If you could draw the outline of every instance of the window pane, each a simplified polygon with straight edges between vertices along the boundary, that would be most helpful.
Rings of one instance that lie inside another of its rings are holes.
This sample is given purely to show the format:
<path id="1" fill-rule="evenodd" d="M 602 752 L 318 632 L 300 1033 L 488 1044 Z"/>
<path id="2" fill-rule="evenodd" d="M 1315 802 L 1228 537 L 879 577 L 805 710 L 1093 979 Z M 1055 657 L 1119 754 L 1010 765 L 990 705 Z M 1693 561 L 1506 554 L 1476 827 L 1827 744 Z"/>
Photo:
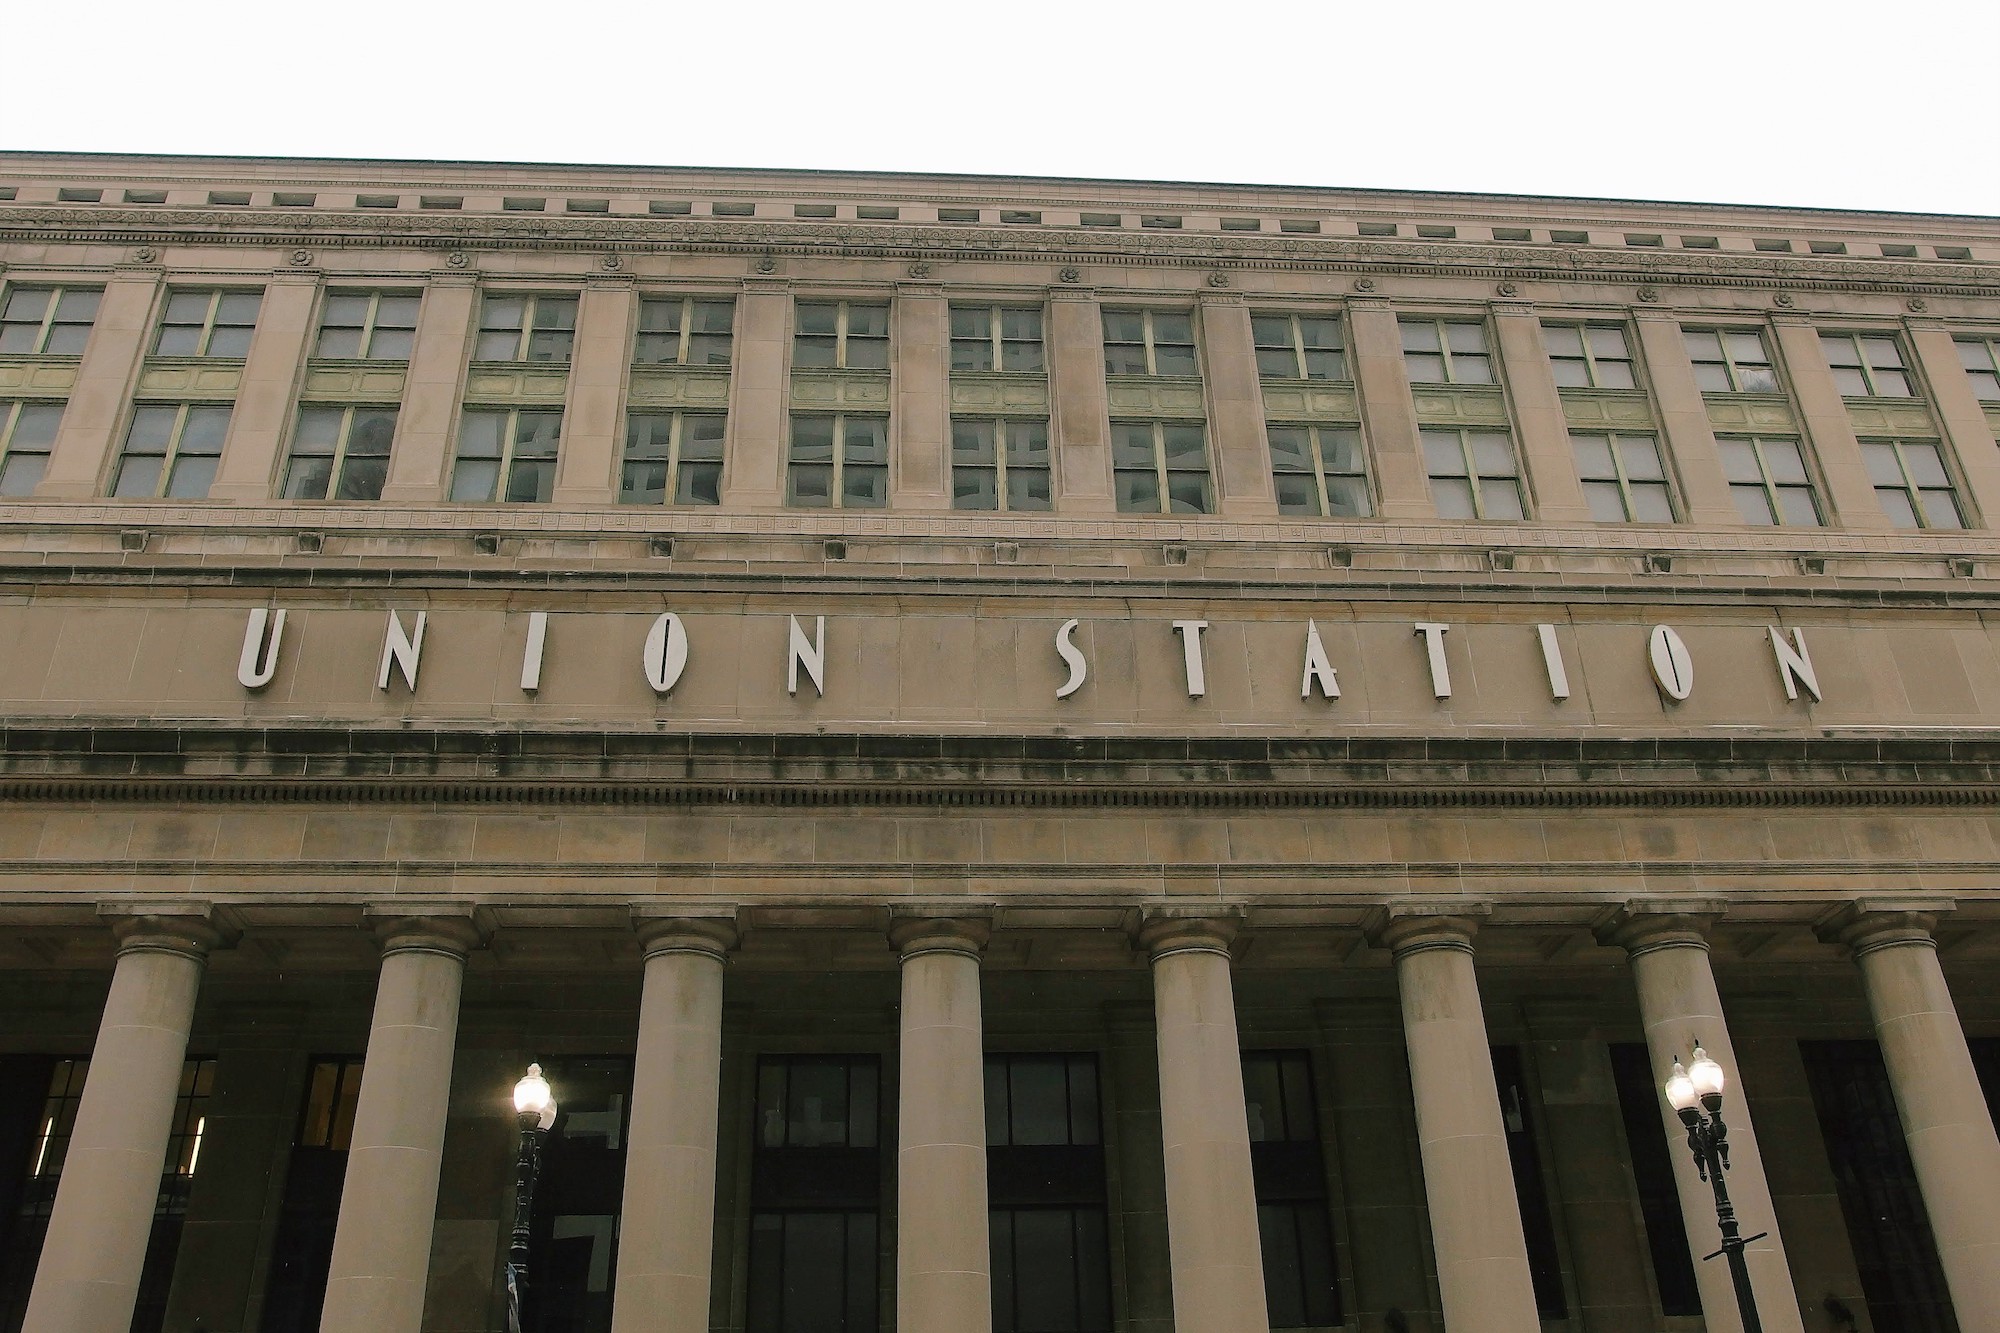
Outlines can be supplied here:
<path id="1" fill-rule="evenodd" d="M 1203 427 L 1195 425 L 1169 423 L 1163 427 L 1162 432 L 1166 465 L 1170 468 L 1206 467 Z"/>
<path id="2" fill-rule="evenodd" d="M 499 474 L 499 463 L 497 459 L 461 458 L 455 466 L 449 499 L 454 501 L 487 502 L 494 498 Z"/>
<path id="3" fill-rule="evenodd" d="M 878 465 L 858 466 L 849 464 L 842 471 L 842 505 L 846 507 L 865 508 L 881 508 L 886 506 L 887 490 L 887 468 Z"/>
<path id="4" fill-rule="evenodd" d="M 1610 442 L 1605 436 L 1587 435 L 1572 435 L 1571 441 L 1576 457 L 1579 477 L 1584 480 L 1615 479 L 1617 474 L 1611 451 Z"/>
<path id="5" fill-rule="evenodd" d="M 1761 485 L 1731 484 L 1731 495 L 1744 522 L 1753 525 L 1771 525 L 1777 521 L 1767 494 Z"/>
<path id="6" fill-rule="evenodd" d="M 531 362 L 564 362 L 570 359 L 574 334 L 567 331 L 538 329 L 529 334 L 527 360 Z"/>
<path id="7" fill-rule="evenodd" d="M 1589 367 L 1583 361 L 1558 360 L 1551 362 L 1555 380 L 1559 387 L 1590 387 Z"/>
<path id="8" fill-rule="evenodd" d="M 1902 447 L 1904 461 L 1913 482 L 1920 487 L 1947 487 L 1950 483 L 1937 445 L 1923 443 L 1906 443 Z"/>
<path id="9" fill-rule="evenodd" d="M 1913 395 L 1908 377 L 1905 372 L 1898 370 L 1880 369 L 1873 372 L 1875 392 L 1877 396 L 1909 397 Z"/>
<path id="10" fill-rule="evenodd" d="M 720 462 L 690 462 L 683 459 L 679 469 L 677 503 L 697 505 L 716 505 L 720 503 L 720 481 L 722 466 Z"/>
<path id="11" fill-rule="evenodd" d="M 1106 343 L 1142 343 L 1144 339 L 1144 327 L 1143 316 L 1137 312 L 1117 311 L 1105 311 L 1103 315 L 1104 339 Z"/>
<path id="12" fill-rule="evenodd" d="M 1336 350 L 1308 350 L 1305 355 L 1306 377 L 1313 380 L 1341 381 L 1348 377 L 1343 353 Z"/>
<path id="13" fill-rule="evenodd" d="M 1002 309 L 1001 314 L 1001 330 L 1003 339 L 1040 342 L 1042 338 L 1042 312 L 1037 309 Z"/>
<path id="14" fill-rule="evenodd" d="M 1468 468 L 1460 438 L 1456 433 L 1425 431 L 1420 433 L 1428 473 L 1433 477 L 1468 475 Z"/>
<path id="15" fill-rule="evenodd" d="M 950 310 L 950 337 L 954 340 L 991 340 L 991 311 L 984 307 L 952 306 Z"/>
<path id="16" fill-rule="evenodd" d="M 376 327 L 378 333 L 384 329 L 401 330 L 415 329 L 422 298 L 412 295 L 382 296 L 377 304 Z"/>
<path id="17" fill-rule="evenodd" d="M 1599 361 L 1596 366 L 1599 388 L 1630 389 L 1637 386 L 1629 363 L 1617 361 Z"/>
<path id="18" fill-rule="evenodd" d="M 1478 475 L 1484 478 L 1510 478 L 1516 475 L 1516 464 L 1511 442 L 1508 436 L 1492 433 L 1477 432 L 1467 434 Z"/>
<path id="19" fill-rule="evenodd" d="M 1280 473 L 1274 477 L 1277 504 L 1281 514 L 1318 516 L 1321 512 L 1319 490 L 1316 479 L 1310 474 Z"/>
<path id="20" fill-rule="evenodd" d="M 1003 371 L 1019 373 L 1042 373 L 1045 368 L 1044 350 L 1040 341 L 1030 342 L 1008 342 L 1003 344 Z"/>
<path id="21" fill-rule="evenodd" d="M 1789 487 L 1779 490 L 1778 497 L 1785 524 L 1792 526 L 1820 526 L 1821 521 L 1810 490 L 1804 487 Z"/>
<path id="22" fill-rule="evenodd" d="M 1720 335 L 1713 331 L 1684 329 L 1682 333 L 1685 346 L 1691 361 L 1718 361 L 1723 359 L 1722 347 Z"/>
<path id="23" fill-rule="evenodd" d="M 859 339 L 850 336 L 847 347 L 847 367 L 851 369 L 874 370 L 886 369 L 888 365 L 888 340 L 875 338 Z"/>
<path id="24" fill-rule="evenodd" d="M 46 471 L 47 456 L 43 454 L 10 451 L 0 469 L 0 495 L 15 497 L 31 495 Z"/>
<path id="25" fill-rule="evenodd" d="M 1903 484 L 1903 476 L 1894 445 L 1889 443 L 1865 441 L 1861 445 L 1867 474 L 1874 485 L 1899 486 Z"/>
<path id="26" fill-rule="evenodd" d="M 819 463 L 832 461 L 833 453 L 835 418 L 822 416 L 794 416 L 791 420 L 791 442 L 790 457 L 793 462 Z"/>
<path id="27" fill-rule="evenodd" d="M 1473 353 L 1484 354 L 1487 350 L 1486 334 L 1483 325 L 1467 323 L 1450 323 L 1444 327 L 1449 348 L 1455 354 Z"/>
<path id="28" fill-rule="evenodd" d="M 514 436 L 516 457 L 531 457 L 539 459 L 552 459 L 556 456 L 561 416 L 558 412 L 524 412 L 517 413 Z"/>
<path id="29" fill-rule="evenodd" d="M 1460 479 L 1443 479 L 1433 476 L 1431 483 L 1434 502 L 1440 517 L 1448 519 L 1472 519 L 1476 517 L 1472 496 L 1472 488 L 1470 482 Z"/>
<path id="30" fill-rule="evenodd" d="M 1050 472 L 1045 468 L 1010 468 L 1007 477 L 1008 494 L 1007 505 L 1010 510 L 1025 511 L 1048 511 L 1052 509 L 1052 490 Z"/>
<path id="31" fill-rule="evenodd" d="M 1601 326 L 1590 326 L 1586 334 L 1592 354 L 1598 359 L 1630 360 L 1630 350 L 1623 330 L 1615 327 Z"/>
<path id="32" fill-rule="evenodd" d="M 349 326 L 358 328 L 366 324 L 371 298 L 361 294 L 334 294 L 327 297 L 322 320 L 323 326 Z"/>
<path id="33" fill-rule="evenodd" d="M 301 412 L 293 447 L 294 454 L 332 454 L 336 449 L 345 412 L 337 408 L 303 408 Z"/>
<path id="34" fill-rule="evenodd" d="M 1399 324 L 1402 348 L 1407 352 L 1436 352 L 1441 349 L 1436 325 L 1426 322 L 1403 321 Z"/>
<path id="35" fill-rule="evenodd" d="M 1732 392 L 1732 384 L 1726 367 L 1718 364 L 1698 364 L 1694 366 L 1696 381 L 1699 389 L 1705 393 Z"/>
<path id="36" fill-rule="evenodd" d="M 955 465 L 953 469 L 953 508 L 963 510 L 993 511 L 998 509 L 997 470 Z"/>
<path id="37" fill-rule="evenodd" d="M 681 456 L 683 460 L 693 459 L 718 462 L 722 459 L 726 430 L 726 417 L 713 414 L 689 414 L 682 418 Z"/>
<path id="38" fill-rule="evenodd" d="M 212 330 L 206 354 L 211 357 L 225 359 L 245 359 L 250 346 L 253 331 L 247 328 L 219 325 Z"/>
<path id="39" fill-rule="evenodd" d="M 1337 318 L 1300 317 L 1298 321 L 1302 345 L 1307 349 L 1340 349 L 1343 345 L 1340 335 L 1340 324 Z"/>
<path id="40" fill-rule="evenodd" d="M 378 328 L 369 344 L 368 353 L 369 359 L 395 361 L 408 361 L 413 349 L 413 333 L 405 330 Z"/>
<path id="41" fill-rule="evenodd" d="M 1767 367 L 1739 367 L 1738 376 L 1740 391 L 1747 393 L 1776 393 L 1780 391 L 1775 373 Z"/>
<path id="42" fill-rule="evenodd" d="M 1069 1143 L 1068 1079 L 1066 1058 L 1061 1056 L 1044 1057 L 1017 1057 L 1006 1060 L 1010 1100 L 1009 1142 L 1018 1145 L 1053 1145 Z"/>
<path id="43" fill-rule="evenodd" d="M 1556 326 L 1544 325 L 1542 331 L 1545 349 L 1553 357 L 1581 357 L 1583 353 L 1583 330 L 1573 326 Z"/>
<path id="44" fill-rule="evenodd" d="M 992 421 L 974 420 L 954 420 L 952 424 L 953 463 L 958 464 L 993 464 L 997 458 L 995 425 Z"/>
<path id="45" fill-rule="evenodd" d="M 1956 529 L 1963 527 L 1963 520 L 1952 492 L 1945 490 L 1925 490 L 1919 494 L 1927 527 L 1938 529 Z"/>
<path id="46" fill-rule="evenodd" d="M 788 491 L 787 504 L 803 507 L 824 507 L 832 505 L 833 470 L 830 465 L 794 465 L 788 469 L 787 480 Z"/>
<path id="47" fill-rule="evenodd" d="M 363 501 L 378 500 L 386 480 L 387 464 L 386 456 L 359 456 L 351 453 L 344 461 L 338 482 L 335 498 L 342 500 Z"/>
<path id="48" fill-rule="evenodd" d="M 850 306 L 848 312 L 848 333 L 850 337 L 886 338 L 888 334 L 888 308 L 884 306 Z"/>
<path id="49" fill-rule="evenodd" d="M 1920 526 L 1908 492 L 1899 488 L 1881 488 L 1876 492 L 1883 509 L 1894 526 L 1911 530 Z"/>
<path id="50" fill-rule="evenodd" d="M 666 460 L 670 449 L 672 418 L 666 415 L 635 415 L 628 417 L 626 444 L 626 457 L 628 461 Z"/>
<path id="51" fill-rule="evenodd" d="M 1326 483 L 1328 502 L 1328 511 L 1332 516 L 1365 518 L 1371 515 L 1372 507 L 1365 483 L 1358 478 L 1328 476 Z"/>
<path id="52" fill-rule="evenodd" d="M 952 371 L 984 372 L 994 369 L 992 345 L 989 341 L 972 342 L 956 340 L 951 343 Z"/>
<path id="53" fill-rule="evenodd" d="M 1583 490 L 1592 519 L 1599 522 L 1625 522 L 1627 517 L 1622 494 L 1616 482 L 1594 481 L 1584 481 Z"/>
<path id="54" fill-rule="evenodd" d="M 1311 473 L 1312 469 L 1311 447 L 1308 429 L 1301 427 L 1283 427 L 1273 426 L 1268 428 L 1267 433 L 1274 470 Z"/>
<path id="55" fill-rule="evenodd" d="M 169 475 L 166 496 L 172 499 L 205 499 L 214 477 L 218 461 L 214 456 L 183 456 L 175 460 Z"/>
<path id="56" fill-rule="evenodd" d="M 1493 520 L 1522 519 L 1524 515 L 1519 488 L 1513 480 L 1483 481 L 1479 487 L 1484 519 Z"/>
<path id="57" fill-rule="evenodd" d="M 1733 482 L 1750 482 L 1761 483 L 1762 474 L 1758 465 L 1755 447 L 1749 441 L 1726 439 L 1717 441 L 1721 460 L 1726 478 Z"/>
<path id="58" fill-rule="evenodd" d="M 1169 512 L 1178 513 L 1206 513 L 1210 512 L 1209 479 L 1205 473 L 1197 474 L 1175 472 L 1168 475 Z"/>
<path id="59" fill-rule="evenodd" d="M 1118 512 L 1139 513 L 1160 513 L 1158 477 L 1151 471 L 1118 471 L 1114 477 Z"/>
<path id="60" fill-rule="evenodd" d="M 506 412 L 468 411 L 462 415 L 458 449 L 458 457 L 498 458 L 501 454 L 503 435 L 507 421 Z"/>
<path id="61" fill-rule="evenodd" d="M 1663 482 L 1640 482 L 1629 486 L 1634 519 L 1639 522 L 1656 523 L 1673 523 L 1674 517 L 1667 487 Z"/>
<path id="62" fill-rule="evenodd" d="M 1252 319 L 1254 345 L 1260 348 L 1281 348 L 1289 350 L 1292 344 L 1290 320 L 1281 317 L 1259 316 Z"/>
<path id="63" fill-rule="evenodd" d="M 1768 474 L 1772 482 L 1778 484 L 1807 484 L 1808 478 L 1801 451 L 1797 444 L 1789 441 L 1761 441 L 1760 450 Z"/>
<path id="64" fill-rule="evenodd" d="M 1191 346 L 1169 345 L 1156 345 L 1154 361 L 1157 375 L 1192 376 L 1199 373 L 1195 351 Z"/>
<path id="65" fill-rule="evenodd" d="M 1009 422 L 1006 429 L 1007 457 L 1010 467 L 1021 465 L 1046 468 L 1050 459 L 1046 424 L 1038 422 Z"/>
<path id="66" fill-rule="evenodd" d="M 1146 373 L 1146 364 L 1143 347 L 1108 343 L 1105 348 L 1106 373 L 1110 375 L 1142 375 Z"/>
<path id="67" fill-rule="evenodd" d="M 1155 462 L 1153 430 L 1150 424 L 1112 422 L 1112 455 L 1115 468 L 1139 467 L 1151 469 Z"/>
<path id="68" fill-rule="evenodd" d="M 1768 364 L 1769 359 L 1761 333 L 1753 331 L 1735 331 L 1725 335 L 1729 358 L 1740 367 L 1751 364 Z"/>
<path id="69" fill-rule="evenodd" d="M 731 361 L 731 342 L 728 334 L 701 333 L 688 335 L 685 363 L 691 366 L 728 366 Z"/>
<path id="70" fill-rule="evenodd" d="M 490 362 L 509 361 L 514 358 L 519 346 L 518 334 L 507 332 L 482 332 L 477 339 L 472 359 L 479 362 Z"/>
<path id="71" fill-rule="evenodd" d="M 358 328 L 330 327 L 322 330 L 314 355 L 323 358 L 357 358 L 361 355 L 362 341 L 362 330 Z"/>
<path id="72" fill-rule="evenodd" d="M 59 403 L 25 403 L 20 405 L 15 418 L 11 443 L 13 449 L 50 447 L 54 443 L 62 418 L 64 405 Z"/>
<path id="73" fill-rule="evenodd" d="M 1869 387 L 1860 370 L 1855 368 L 1843 367 L 1835 367 L 1833 371 L 1834 379 L 1841 394 L 1846 397 L 1869 396 Z"/>
<path id="74" fill-rule="evenodd" d="M 261 303 L 261 293 L 247 292 L 230 292 L 223 294 L 218 304 L 216 324 L 223 325 L 252 326 L 256 321 Z"/>
<path id="75" fill-rule="evenodd" d="M 1337 473 L 1360 474 L 1365 471 L 1361 450 L 1359 432 L 1351 429 L 1321 428 L 1320 443 L 1324 470 L 1330 475 Z"/>
<path id="76" fill-rule="evenodd" d="M 323 456 L 295 456 L 288 465 L 281 497 L 288 500 L 321 500 L 327 498 L 332 474 L 332 458 Z"/>
<path id="77" fill-rule="evenodd" d="M 1489 384 L 1494 382 L 1489 358 L 1483 355 L 1455 355 L 1452 361 L 1452 371 L 1455 382 L 1467 384 Z"/>
<path id="78" fill-rule="evenodd" d="M 574 330 L 578 303 L 575 298 L 561 298 L 541 297 L 534 302 L 533 327 L 538 330 Z"/>
<path id="79" fill-rule="evenodd" d="M 112 491 L 113 497 L 150 497 L 156 495 L 164 465 L 164 458 L 158 455 L 139 455 L 122 458 Z"/>
<path id="80" fill-rule="evenodd" d="M 1081 1328 L 1077 1305 L 1075 1231 L 1073 1215 L 1068 1209 L 1012 1209 L 1017 1330 L 1075 1330 Z"/>
<path id="81" fill-rule="evenodd" d="M 1445 383 L 1444 362 L 1441 355 L 1424 354 L 1405 354 L 1407 377 L 1414 383 Z"/>
<path id="82" fill-rule="evenodd" d="M 1153 318 L 1153 331 L 1155 344 L 1192 344 L 1194 340 L 1191 318 L 1187 315 L 1175 313 L 1154 313 Z"/>
<path id="83" fill-rule="evenodd" d="M 547 503 L 552 493 L 554 474 L 554 461 L 538 458 L 516 458 L 509 469 L 504 499 L 510 503 Z"/>
<path id="84" fill-rule="evenodd" d="M 1665 475 L 1655 442 L 1649 438 L 1639 437 L 1621 437 L 1618 442 L 1619 455 L 1627 478 L 1635 480 L 1663 480 Z"/>
<path id="85" fill-rule="evenodd" d="M 204 407 L 190 407 L 187 413 L 178 449 L 180 453 L 220 454 L 232 411 L 229 407 Z"/>
<path id="86" fill-rule="evenodd" d="M 795 339 L 793 358 L 795 368 L 830 368 L 837 365 L 837 340 L 831 337 L 815 336 L 801 336 Z"/>
<path id="87" fill-rule="evenodd" d="M 886 463 L 888 458 L 887 443 L 888 419 L 872 417 L 848 417 L 844 421 L 843 453 L 845 463 Z"/>
<path id="88" fill-rule="evenodd" d="M 1868 337 L 1860 340 L 1863 353 L 1869 366 L 1880 369 L 1904 367 L 1895 339 L 1887 337 Z"/>

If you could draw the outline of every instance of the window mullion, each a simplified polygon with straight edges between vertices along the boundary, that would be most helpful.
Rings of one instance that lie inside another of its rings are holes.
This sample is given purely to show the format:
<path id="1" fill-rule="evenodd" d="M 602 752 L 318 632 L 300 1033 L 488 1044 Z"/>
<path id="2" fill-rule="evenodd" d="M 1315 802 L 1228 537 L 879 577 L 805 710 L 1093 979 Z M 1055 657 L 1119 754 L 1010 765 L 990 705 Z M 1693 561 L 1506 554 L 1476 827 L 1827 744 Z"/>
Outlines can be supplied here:
<path id="1" fill-rule="evenodd" d="M 843 507 L 844 437 L 844 414 L 835 414 L 833 421 L 833 451 L 830 507 Z M 843 323 L 845 308 L 843 304 Z"/>
<path id="2" fill-rule="evenodd" d="M 996 459 L 996 509 L 1004 512 L 1007 508 L 1007 422 L 1003 419 L 996 418 L 993 423 L 995 427 Z"/>
<path id="3" fill-rule="evenodd" d="M 1155 465 L 1159 491 L 1158 502 L 1158 512 L 1165 513 L 1170 512 L 1169 485 L 1164 447 L 1164 422 L 1156 420 L 1151 423 L 1153 437 Z"/>

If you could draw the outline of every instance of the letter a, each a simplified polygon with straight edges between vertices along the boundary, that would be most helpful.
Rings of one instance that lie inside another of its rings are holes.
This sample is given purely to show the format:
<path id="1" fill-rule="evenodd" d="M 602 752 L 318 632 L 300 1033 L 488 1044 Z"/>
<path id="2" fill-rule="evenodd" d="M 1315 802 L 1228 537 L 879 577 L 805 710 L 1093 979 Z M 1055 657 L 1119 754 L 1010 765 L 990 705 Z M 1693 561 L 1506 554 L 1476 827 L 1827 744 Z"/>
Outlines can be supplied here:
<path id="1" fill-rule="evenodd" d="M 1301 699 L 1310 698 L 1316 682 L 1324 698 L 1337 700 L 1341 695 L 1334 668 L 1330 663 L 1314 621 L 1309 619 L 1305 651 L 1305 663 L 1301 691 Z"/>

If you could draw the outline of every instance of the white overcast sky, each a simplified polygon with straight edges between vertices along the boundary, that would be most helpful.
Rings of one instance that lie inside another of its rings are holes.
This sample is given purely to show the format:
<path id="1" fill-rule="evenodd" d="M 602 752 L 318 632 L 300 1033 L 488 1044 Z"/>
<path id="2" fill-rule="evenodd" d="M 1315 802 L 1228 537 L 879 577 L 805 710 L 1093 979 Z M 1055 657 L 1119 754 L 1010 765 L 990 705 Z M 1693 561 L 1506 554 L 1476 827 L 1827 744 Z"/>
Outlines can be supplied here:
<path id="1" fill-rule="evenodd" d="M 933 171 L 1482 191 L 2000 214 L 2000 0 L 1688 0 L 1676 5 L 1435 0 L 1108 4 L 1093 0 L 991 0 L 979 5 L 764 0 L 497 0 L 484 4 L 370 0 L 316 7 L 236 0 L 163 7 L 154 0 L 15 0 L 5 21 L 6 87 L 0 98 L 0 148 Z"/>

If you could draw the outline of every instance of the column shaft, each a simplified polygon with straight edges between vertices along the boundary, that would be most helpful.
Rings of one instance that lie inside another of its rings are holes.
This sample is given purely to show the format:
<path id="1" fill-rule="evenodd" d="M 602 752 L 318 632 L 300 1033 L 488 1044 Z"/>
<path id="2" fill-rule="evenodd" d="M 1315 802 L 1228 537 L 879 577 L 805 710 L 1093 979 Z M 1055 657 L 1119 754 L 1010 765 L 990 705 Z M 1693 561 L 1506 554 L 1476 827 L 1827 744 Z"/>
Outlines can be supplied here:
<path id="1" fill-rule="evenodd" d="M 1059 290 L 1051 291 L 1047 332 L 1051 401 L 1051 443 L 1057 466 L 1058 512 L 1111 514 L 1115 510 L 1108 442 L 1108 401 L 1105 387 L 1102 317 L 1094 292 Z"/>
<path id="2" fill-rule="evenodd" d="M 444 497 L 448 469 L 454 453 L 454 429 L 462 397 L 479 297 L 474 277 L 468 273 L 433 276 L 424 295 L 411 356 L 383 500 L 407 503 L 436 503 Z"/>
<path id="3" fill-rule="evenodd" d="M 157 271 L 120 270 L 107 282 L 79 370 L 65 407 L 59 432 L 37 495 L 44 498 L 88 498 L 100 495 L 107 458 L 114 448 L 151 336 L 155 309 L 163 279 Z"/>
<path id="4" fill-rule="evenodd" d="M 1634 313 L 1638 339 L 1664 431 L 1670 468 L 1678 480 L 1684 513 L 1688 523 L 1704 526 L 1736 526 L 1743 522 L 1730 494 L 1704 400 L 1695 377 L 1678 317 L 1670 311 L 1643 308 Z"/>
<path id="5" fill-rule="evenodd" d="M 1777 341 L 1804 426 L 1824 481 L 1829 526 L 1882 530 L 1893 527 L 1873 492 L 1852 422 L 1821 347 L 1817 330 L 1804 316 L 1780 316 L 1773 321 Z"/>
<path id="6" fill-rule="evenodd" d="M 230 420 L 228 433 L 208 499 L 262 501 L 272 497 L 279 452 L 294 410 L 294 402 L 313 335 L 319 288 L 316 274 L 288 273 L 275 276 L 265 289 Z"/>
<path id="7" fill-rule="evenodd" d="M 949 409 L 949 305 L 941 287 L 928 284 L 899 286 L 894 308 L 894 400 L 891 428 L 897 462 L 891 473 L 891 509 L 943 510 L 951 508 L 948 455 L 950 432 Z"/>
<path id="8" fill-rule="evenodd" d="M 623 442 L 625 388 L 633 354 L 633 336 L 638 300 L 630 278 L 592 279 L 581 296 L 561 433 L 559 472 L 551 499 L 557 504 L 610 505 L 617 501 L 619 467 Z"/>
<path id="9" fill-rule="evenodd" d="M 1218 513 L 1234 518 L 1268 518 L 1277 514 L 1265 428 L 1263 403 L 1249 310 L 1239 295 L 1203 294 L 1200 306 L 1208 416 L 1219 491 Z"/>
<path id="10" fill-rule="evenodd" d="M 1349 302 L 1350 353 L 1367 442 L 1371 450 L 1381 517 L 1392 519 L 1436 519 L 1436 513 L 1429 491 L 1414 405 L 1403 357 L 1400 330 L 1395 312 L 1384 300 L 1372 299 Z"/>
<path id="11" fill-rule="evenodd" d="M 1533 500 L 1533 516 L 1544 522 L 1585 523 L 1592 521 L 1577 474 L 1561 398 L 1543 340 L 1539 318 L 1531 307 L 1502 305 L 1494 310 L 1496 341 L 1520 433 L 1519 452 Z"/>
<path id="12" fill-rule="evenodd" d="M 748 281 L 738 302 L 733 354 L 731 401 L 727 424 L 723 501 L 724 505 L 774 509 L 782 504 L 789 401 L 788 376 L 791 297 L 784 281 Z"/>
<path id="13" fill-rule="evenodd" d="M 982 1333 L 992 1327 L 987 1192 L 983 1046 L 978 951 L 985 939 L 983 923 L 911 921 L 891 936 L 902 952 L 898 1181 L 897 1323 L 903 1329 Z"/>

